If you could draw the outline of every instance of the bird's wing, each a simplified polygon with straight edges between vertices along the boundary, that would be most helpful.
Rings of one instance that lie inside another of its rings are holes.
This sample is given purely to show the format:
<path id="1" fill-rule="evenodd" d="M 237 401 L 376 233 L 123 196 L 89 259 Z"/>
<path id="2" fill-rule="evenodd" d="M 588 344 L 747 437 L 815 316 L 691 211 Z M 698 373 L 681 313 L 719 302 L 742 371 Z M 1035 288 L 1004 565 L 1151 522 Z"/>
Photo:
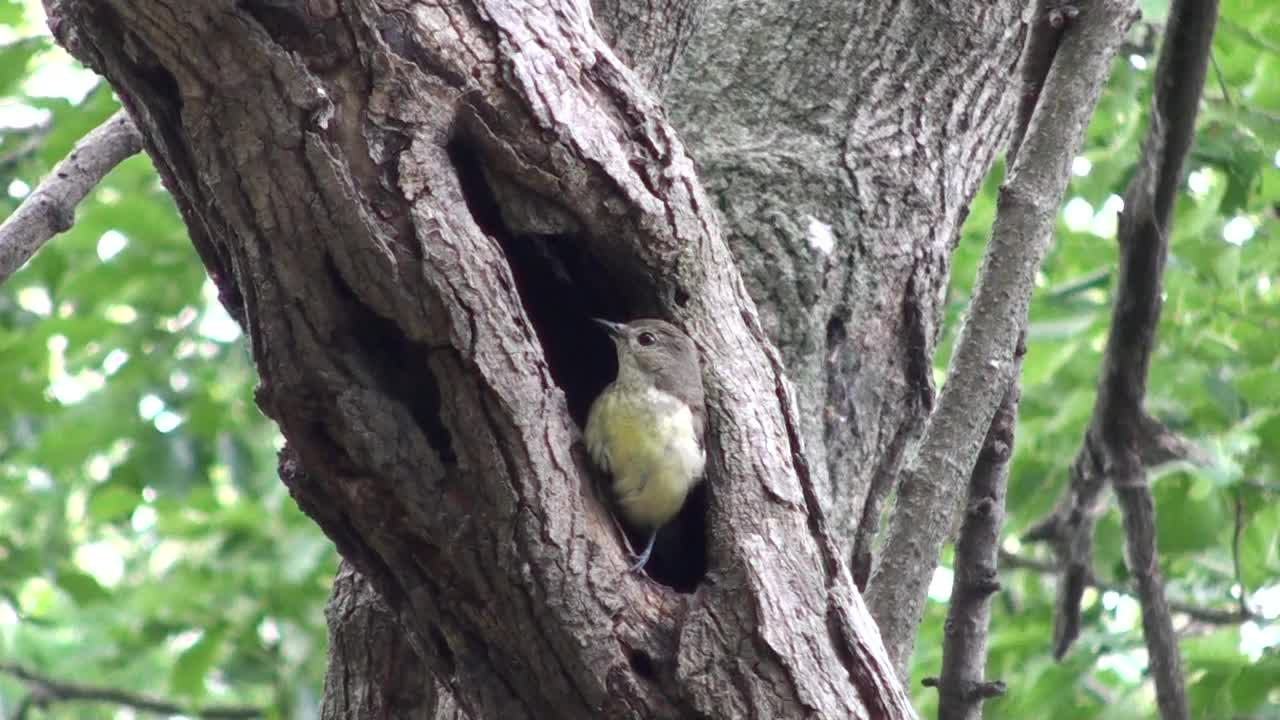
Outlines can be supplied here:
<path id="1" fill-rule="evenodd" d="M 606 473 L 610 473 L 610 461 L 600 409 L 601 399 L 612 388 L 606 388 L 592 405 L 584 431 L 584 440 L 589 454 L 599 469 Z"/>
<path id="2" fill-rule="evenodd" d="M 691 367 L 674 369 L 669 372 L 659 374 L 654 380 L 657 389 L 670 394 L 690 407 L 693 427 L 699 449 L 705 449 L 704 436 L 706 411 L 705 406 L 705 397 L 700 368 L 695 362 Z"/>

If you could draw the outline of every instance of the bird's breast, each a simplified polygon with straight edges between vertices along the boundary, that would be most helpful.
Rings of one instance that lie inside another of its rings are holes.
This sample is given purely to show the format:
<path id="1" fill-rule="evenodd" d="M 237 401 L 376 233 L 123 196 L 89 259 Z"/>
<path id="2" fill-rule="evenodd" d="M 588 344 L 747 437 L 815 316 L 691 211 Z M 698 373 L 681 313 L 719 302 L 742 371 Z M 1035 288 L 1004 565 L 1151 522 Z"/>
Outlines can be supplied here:
<path id="1" fill-rule="evenodd" d="M 705 465 L 705 455 L 694 429 L 692 413 L 688 406 L 671 395 L 653 388 L 629 390 L 615 386 L 606 389 L 592 406 L 585 433 L 588 449 L 595 461 L 613 474 L 613 491 L 626 518 L 637 526 L 656 527 L 666 523 L 679 511 L 689 491 L 700 478 Z"/>

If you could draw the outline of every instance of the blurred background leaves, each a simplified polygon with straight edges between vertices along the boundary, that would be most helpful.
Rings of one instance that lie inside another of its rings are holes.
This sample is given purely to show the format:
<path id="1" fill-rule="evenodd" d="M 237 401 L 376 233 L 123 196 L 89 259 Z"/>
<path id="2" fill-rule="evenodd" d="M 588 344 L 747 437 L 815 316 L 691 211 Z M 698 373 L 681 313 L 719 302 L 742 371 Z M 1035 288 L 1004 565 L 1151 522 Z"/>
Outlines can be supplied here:
<path id="1" fill-rule="evenodd" d="M 79 208 L 75 228 L 47 244 L 0 292 L 0 657 L 56 678 L 143 692 L 194 707 L 209 704 L 247 704 L 264 708 L 268 718 L 316 717 L 326 649 L 323 608 L 337 565 L 332 545 L 295 505 L 275 474 L 277 431 L 253 404 L 254 371 L 240 332 L 220 307 L 175 208 L 146 155 L 137 155 L 118 166 Z M 76 141 L 120 107 L 109 88 L 51 43 L 36 2 L 0 1 L 0 218 L 10 212 Z M 54 705 L 37 717 L 119 718 L 116 705 Z M 9 717 L 27 691 L 20 682 L 0 674 L 0 717 Z"/>

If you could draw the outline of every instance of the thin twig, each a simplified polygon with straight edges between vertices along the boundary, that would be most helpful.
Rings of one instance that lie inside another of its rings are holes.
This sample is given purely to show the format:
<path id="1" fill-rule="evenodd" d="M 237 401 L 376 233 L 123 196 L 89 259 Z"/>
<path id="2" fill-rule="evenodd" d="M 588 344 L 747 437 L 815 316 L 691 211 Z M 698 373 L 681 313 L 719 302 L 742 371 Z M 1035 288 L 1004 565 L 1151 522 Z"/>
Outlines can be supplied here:
<path id="1" fill-rule="evenodd" d="M 1098 0 L 1069 25 L 1049 69 L 1025 137 L 1000 191 L 997 215 L 967 319 L 961 330 L 943 391 L 925 429 L 916 455 L 906 463 L 886 539 L 867 588 L 867 602 L 900 675 L 905 677 L 931 579 L 942 545 L 953 531 L 963 493 L 997 409 L 1012 377 L 1017 340 L 1025 322 L 1036 273 L 1052 239 L 1052 227 L 1068 182 L 1070 165 L 1082 142 L 1084 130 L 1110 70 L 1112 60 L 1137 12 L 1133 0 Z"/>
<path id="2" fill-rule="evenodd" d="M 1234 509 L 1234 520 L 1232 544 L 1232 556 L 1235 581 L 1238 588 L 1238 603 L 1242 613 L 1248 613 L 1248 593 L 1244 579 L 1241 557 L 1241 542 L 1245 526 L 1244 505 L 1241 489 L 1237 488 L 1233 493 Z"/>
<path id="3" fill-rule="evenodd" d="M 185 706 L 119 689 L 68 682 L 54 679 L 14 663 L 0 663 L 0 672 L 16 677 L 28 686 L 29 692 L 19 709 L 22 714 L 32 705 L 43 707 L 62 702 L 88 702 L 107 703 L 124 706 L 139 711 L 162 715 L 185 715 L 213 720 L 237 720 L 262 717 L 263 713 L 261 709 L 249 706 L 213 706 L 199 707 Z"/>
<path id="4" fill-rule="evenodd" d="M 72 150 L 0 226 L 0 284 L 2 284 L 43 246 L 51 237 L 72 228 L 75 209 L 88 193 L 118 164 L 141 150 L 142 138 L 134 123 L 124 110 L 120 110 L 105 122 L 81 139 Z"/>
<path id="5" fill-rule="evenodd" d="M 1248 621 L 1265 622 L 1265 618 L 1258 613 L 1246 607 L 1234 609 L 1216 608 L 1185 601 L 1171 600 L 1168 604 L 1172 610 L 1198 622 L 1208 625 L 1238 625 Z M 1051 562 L 1038 560 L 1006 551 L 1002 549 L 999 555 L 1001 566 L 1005 568 L 1030 570 L 1045 574 L 1056 574 L 1061 572 L 1061 566 Z M 1091 574 L 1085 580 L 1085 585 L 1101 592 L 1112 592 L 1131 597 L 1137 597 L 1137 590 L 1132 586 L 1121 583 L 1103 580 Z"/>
<path id="6" fill-rule="evenodd" d="M 1229 107 L 1235 108 L 1223 73 L 1215 55 L 1211 53 L 1210 59 L 1215 76 L 1221 90 L 1225 104 Z"/>

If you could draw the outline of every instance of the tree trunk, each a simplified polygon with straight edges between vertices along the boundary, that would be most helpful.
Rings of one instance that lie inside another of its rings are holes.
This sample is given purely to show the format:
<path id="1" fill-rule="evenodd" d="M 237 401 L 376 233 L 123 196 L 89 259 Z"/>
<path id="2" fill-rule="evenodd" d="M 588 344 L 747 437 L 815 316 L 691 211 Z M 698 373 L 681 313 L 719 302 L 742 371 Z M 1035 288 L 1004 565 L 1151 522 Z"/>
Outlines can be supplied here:
<path id="1" fill-rule="evenodd" d="M 922 429 L 933 400 L 932 360 L 942 320 L 951 256 L 970 203 L 1012 127 L 1018 87 L 1013 83 L 1025 30 L 1020 2 L 897 3 L 820 0 L 793 6 L 785 3 L 711 2 L 667 95 L 672 114 L 701 166 L 702 176 L 721 213 L 729 242 L 772 342 L 780 349 L 798 397 L 807 450 L 837 537 L 856 547 L 855 572 L 869 570 L 869 543 L 907 447 Z"/>
<path id="2" fill-rule="evenodd" d="M 439 6 L 401 0 L 45 0 L 57 39 L 111 82 L 132 115 L 228 311 L 244 326 L 261 379 L 257 401 L 288 439 L 279 474 L 350 564 L 335 587 L 325 717 L 910 717 L 910 708 L 847 567 L 848 550 L 860 529 L 855 567 L 865 579 L 869 530 L 932 400 L 931 366 L 952 250 L 966 207 L 1010 127 L 1022 5 L 1009 2 L 911 4 L 671 2 L 600 4 L 595 20 L 635 73 L 603 41 L 585 3 L 482 0 Z M 590 332 L 589 316 L 666 316 L 691 331 L 702 354 L 709 415 L 707 483 L 681 520 L 688 546 L 649 580 L 624 574 L 626 562 L 577 437 L 587 404 L 608 379 L 608 344 Z M 701 164 L 701 177 L 650 88 L 665 89 L 669 109 Z"/>

